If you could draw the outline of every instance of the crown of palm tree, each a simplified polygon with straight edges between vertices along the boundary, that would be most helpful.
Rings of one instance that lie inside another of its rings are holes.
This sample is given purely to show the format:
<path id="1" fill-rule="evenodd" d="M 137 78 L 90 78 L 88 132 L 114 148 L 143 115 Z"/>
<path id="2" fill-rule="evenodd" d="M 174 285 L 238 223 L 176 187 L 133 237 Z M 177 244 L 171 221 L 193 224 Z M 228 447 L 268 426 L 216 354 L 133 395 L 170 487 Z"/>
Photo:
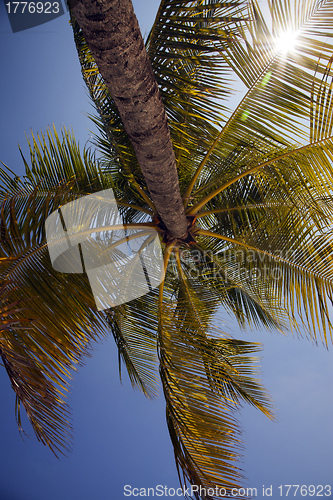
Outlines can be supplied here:
<path id="1" fill-rule="evenodd" d="M 256 0 L 251 0 L 245 12 L 243 2 L 162 0 L 153 27 L 145 43 L 168 119 L 188 233 L 186 239 L 174 237 L 154 203 L 118 109 L 75 19 L 71 18 L 84 80 L 99 115 L 92 117 L 99 130 L 96 140 L 98 159 L 85 150 L 82 157 L 72 134 L 64 129 L 60 138 L 54 129 L 30 140 L 30 166 L 25 159 L 26 177 L 23 181 L 2 171 L 1 254 L 3 261 L 2 276 L 15 304 L 29 297 L 29 330 L 23 321 L 27 311 L 14 310 L 9 314 L 15 323 L 5 326 L 0 349 L 8 373 L 16 385 L 18 399 L 25 407 L 38 437 L 58 452 L 68 441 L 60 415 L 67 411 L 62 395 L 67 386 L 66 378 L 86 353 L 93 340 L 111 331 L 132 383 L 150 397 L 156 396 L 159 371 L 166 403 L 166 415 L 180 477 L 189 484 L 237 488 L 243 475 L 237 465 L 242 446 L 235 413 L 245 400 L 273 418 L 270 399 L 255 376 L 257 360 L 253 355 L 261 345 L 230 339 L 218 326 L 217 316 L 221 307 L 236 317 L 241 327 L 249 325 L 292 330 L 328 345 L 333 337 L 327 302 L 332 302 L 332 71 L 333 0 L 280 0 L 269 2 L 271 26 L 265 20 Z M 165 279 L 160 288 L 130 302 L 103 312 L 96 311 L 86 276 L 57 273 L 51 266 L 45 241 L 44 219 L 58 207 L 81 196 L 112 187 L 125 224 L 144 228 L 148 221 L 160 234 L 164 252 Z M 229 109 L 233 73 L 242 83 L 246 91 L 233 111 Z M 277 43 L 278 36 L 291 31 L 297 33 L 294 50 L 284 51 Z M 30 386 L 32 364 L 38 386 Z M 26 349 L 28 362 L 24 364 L 22 349 Z"/>

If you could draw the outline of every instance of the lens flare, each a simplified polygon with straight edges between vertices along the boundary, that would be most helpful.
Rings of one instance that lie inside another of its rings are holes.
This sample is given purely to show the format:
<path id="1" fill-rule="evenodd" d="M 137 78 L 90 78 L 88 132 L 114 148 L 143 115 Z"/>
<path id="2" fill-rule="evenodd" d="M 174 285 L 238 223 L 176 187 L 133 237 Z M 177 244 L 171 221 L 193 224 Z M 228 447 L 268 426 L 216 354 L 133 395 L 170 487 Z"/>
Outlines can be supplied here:
<path id="1" fill-rule="evenodd" d="M 290 31 L 289 31 L 282 33 L 276 40 L 276 47 L 278 51 L 285 54 L 286 53 L 294 50 L 296 45 L 297 39 L 297 33 Z"/>

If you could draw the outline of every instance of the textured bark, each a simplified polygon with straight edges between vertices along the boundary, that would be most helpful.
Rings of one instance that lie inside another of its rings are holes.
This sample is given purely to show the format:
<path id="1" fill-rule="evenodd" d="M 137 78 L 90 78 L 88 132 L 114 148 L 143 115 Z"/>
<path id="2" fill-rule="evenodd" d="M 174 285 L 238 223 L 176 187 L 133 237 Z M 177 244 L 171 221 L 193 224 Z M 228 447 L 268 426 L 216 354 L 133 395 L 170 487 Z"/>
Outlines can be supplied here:
<path id="1" fill-rule="evenodd" d="M 177 238 L 183 238 L 187 232 L 187 222 L 180 193 L 174 152 L 172 146 L 166 115 L 160 94 L 144 44 L 131 0 L 74 0 L 72 11 L 77 21 L 121 116 L 125 128 L 134 147 L 138 162 L 142 171 L 155 206 L 170 235 Z"/>

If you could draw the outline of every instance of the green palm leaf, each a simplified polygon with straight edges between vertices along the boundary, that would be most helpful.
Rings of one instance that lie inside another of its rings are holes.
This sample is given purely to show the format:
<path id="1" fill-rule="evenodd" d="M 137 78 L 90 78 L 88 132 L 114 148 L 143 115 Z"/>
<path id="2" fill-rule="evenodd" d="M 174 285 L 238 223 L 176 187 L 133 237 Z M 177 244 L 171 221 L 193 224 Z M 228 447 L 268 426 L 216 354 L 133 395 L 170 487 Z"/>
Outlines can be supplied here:
<path id="1" fill-rule="evenodd" d="M 109 324 L 117 346 L 119 355 L 119 372 L 121 377 L 121 367 L 123 362 L 125 366 L 133 387 L 139 388 L 146 396 L 152 398 L 157 396 L 158 390 L 158 384 L 157 369 L 158 365 L 157 352 L 156 313 L 152 307 L 151 303 L 145 298 L 140 298 L 123 305 L 114 308 L 106 313 L 108 324 Z"/>
<path id="2" fill-rule="evenodd" d="M 202 157 L 209 144 L 211 137 L 216 135 L 218 126 L 225 108 L 220 102 L 228 97 L 232 92 L 230 77 L 230 69 L 219 52 L 224 52 L 229 40 L 237 36 L 238 26 L 241 21 L 244 8 L 241 2 L 195 1 L 166 1 L 162 0 L 156 18 L 146 44 L 156 79 L 159 85 L 166 111 L 168 115 L 171 134 L 179 169 L 180 183 L 187 169 L 191 172 L 191 163 L 193 159 Z M 223 86 L 220 79 L 223 74 Z"/>
<path id="3" fill-rule="evenodd" d="M 272 31 L 268 26 L 257 2 L 253 0 L 249 4 L 249 15 L 250 19 L 247 23 L 247 30 L 244 29 L 242 38 L 233 39 L 226 59 L 250 91 L 247 98 L 249 102 L 248 112 L 250 117 L 255 113 L 254 106 L 261 109 L 262 120 L 268 119 L 276 127 L 282 117 L 281 126 L 285 126 L 289 138 L 294 137 L 297 129 L 304 138 L 308 128 L 301 122 L 302 117 L 309 118 L 309 101 L 316 68 L 318 74 L 315 78 L 316 83 L 320 81 L 328 63 L 331 57 L 331 44 L 326 40 L 332 37 L 332 26 L 328 20 L 332 13 L 333 6 L 330 0 L 319 1 L 315 0 L 290 2 L 283 0 L 269 2 L 269 8 L 272 19 Z M 278 38 L 291 30 L 297 34 L 295 48 L 287 52 L 279 51 Z M 285 114 L 286 108 L 291 111 L 290 116 Z M 260 121 L 260 114 L 254 116 Z"/>
<path id="4" fill-rule="evenodd" d="M 267 415 L 272 417 L 269 398 L 254 376 L 256 359 L 249 357 L 250 353 L 257 351 L 260 346 L 227 338 L 219 328 L 212 326 L 212 316 L 219 302 L 218 296 L 199 283 L 197 279 L 187 277 L 187 270 L 176 253 L 178 275 L 166 280 L 164 287 L 160 291 L 159 336 L 160 373 L 167 406 L 167 421 L 174 448 L 176 461 L 181 481 L 189 485 L 199 485 L 203 488 L 223 487 L 229 489 L 237 486 L 242 477 L 242 473 L 235 463 L 239 459 L 242 448 L 237 420 L 235 414 L 241 402 L 245 401 L 257 407 Z M 203 494 L 197 494 L 195 498 L 206 498 Z M 172 299 L 176 288 L 178 297 Z"/>
<path id="5" fill-rule="evenodd" d="M 74 35 L 74 39 L 78 53 L 82 74 L 91 98 L 95 107 L 98 112 L 98 117 L 90 116 L 97 127 L 99 132 L 95 138 L 95 142 L 102 154 L 101 165 L 104 171 L 112 175 L 112 179 L 119 188 L 119 194 L 129 200 L 133 199 L 142 203 L 142 198 L 135 187 L 138 182 L 142 187 L 144 183 L 142 174 L 137 162 L 133 147 L 127 136 L 117 109 L 86 43 L 76 20 L 72 16 L 71 21 Z M 116 190 L 115 195 L 119 195 Z"/>

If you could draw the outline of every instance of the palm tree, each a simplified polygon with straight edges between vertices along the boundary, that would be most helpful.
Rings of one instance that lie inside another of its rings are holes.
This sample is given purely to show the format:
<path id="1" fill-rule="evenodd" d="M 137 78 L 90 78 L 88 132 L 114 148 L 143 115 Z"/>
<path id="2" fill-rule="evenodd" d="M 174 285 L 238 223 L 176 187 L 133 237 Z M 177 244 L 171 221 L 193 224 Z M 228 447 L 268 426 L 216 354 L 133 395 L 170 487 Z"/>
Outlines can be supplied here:
<path id="1" fill-rule="evenodd" d="M 29 315 L 39 321 L 27 332 L 13 328 L 6 330 L 6 343 L 14 353 L 17 343 L 26 345 L 35 366 L 59 394 L 66 387 L 65 375 L 80 361 L 95 337 L 111 330 L 132 382 L 150 397 L 156 393 L 156 368 L 158 364 L 166 403 L 166 417 L 179 474 L 184 483 L 202 485 L 206 490 L 195 498 L 215 497 L 207 488 L 217 485 L 226 489 L 226 497 L 243 477 L 236 463 L 240 455 L 241 443 L 235 412 L 245 400 L 272 418 L 270 399 L 255 377 L 255 352 L 261 346 L 228 338 L 215 323 L 220 306 L 235 316 L 241 327 L 251 325 L 293 330 L 328 345 L 333 337 L 327 302 L 332 300 L 331 186 L 332 182 L 332 81 L 331 76 L 333 28 L 329 20 L 333 12 L 332 0 L 280 0 L 269 3 L 273 27 L 268 26 L 256 0 L 251 0 L 245 21 L 240 22 L 239 5 L 230 2 L 162 1 L 153 27 L 145 43 L 167 116 L 178 175 L 179 191 L 187 222 L 186 237 L 164 218 L 169 209 L 174 216 L 179 208 L 169 207 L 161 214 L 157 192 L 150 186 L 127 127 L 95 53 L 74 18 L 72 22 L 83 76 L 99 116 L 93 118 L 98 127 L 98 159 L 85 150 L 82 158 L 73 137 L 65 131 L 32 138 L 30 146 L 30 166 L 26 160 L 26 180 L 15 179 L 2 172 L 3 185 L 1 221 L 2 259 L 16 258 L 4 263 L 3 279 L 15 281 L 18 288 L 8 285 L 14 301 L 31 298 Z M 75 198 L 112 186 L 127 229 L 147 227 L 147 223 L 160 233 L 164 251 L 165 279 L 159 289 L 131 302 L 103 312 L 96 312 L 86 276 L 57 273 L 51 266 L 45 241 L 44 220 L 57 207 Z M 62 397 L 52 398 L 42 382 L 34 392 L 38 422 L 33 424 L 38 437 L 58 451 L 67 442 L 60 413 L 67 411 Z M 228 111 L 226 98 L 231 94 L 229 76 L 233 71 L 247 90 L 232 113 Z M 284 52 L 277 47 L 278 36 L 290 30 L 297 35 L 295 49 Z M 21 363 L 17 384 L 26 382 L 29 370 Z M 17 396 L 27 410 L 28 404 L 24 392 Z M 49 429 L 44 422 L 51 411 L 54 415 Z M 18 321 L 24 313 L 16 312 L 11 315 Z M 72 10 L 79 19 L 79 5 Z"/>

